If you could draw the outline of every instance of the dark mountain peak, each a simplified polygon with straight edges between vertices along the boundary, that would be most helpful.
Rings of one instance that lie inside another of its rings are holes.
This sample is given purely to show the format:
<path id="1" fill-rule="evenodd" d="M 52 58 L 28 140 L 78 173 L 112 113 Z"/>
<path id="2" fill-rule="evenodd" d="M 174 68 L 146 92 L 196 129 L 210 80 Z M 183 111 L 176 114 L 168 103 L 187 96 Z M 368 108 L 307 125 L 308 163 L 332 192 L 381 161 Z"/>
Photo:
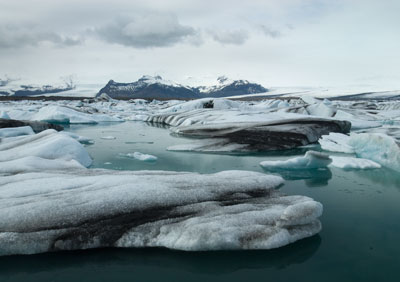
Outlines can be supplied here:
<path id="1" fill-rule="evenodd" d="M 102 88 L 97 95 L 98 96 L 105 93 L 112 98 L 166 98 L 170 99 L 177 98 L 192 99 L 205 97 L 223 97 L 249 94 L 267 92 L 268 90 L 261 85 L 244 80 L 230 80 L 225 76 L 221 76 L 217 78 L 218 85 L 210 86 L 191 87 L 182 85 L 168 80 L 164 80 L 161 76 L 157 75 L 157 76 L 144 75 L 135 82 L 127 83 L 120 83 L 110 80 L 105 87 Z"/>

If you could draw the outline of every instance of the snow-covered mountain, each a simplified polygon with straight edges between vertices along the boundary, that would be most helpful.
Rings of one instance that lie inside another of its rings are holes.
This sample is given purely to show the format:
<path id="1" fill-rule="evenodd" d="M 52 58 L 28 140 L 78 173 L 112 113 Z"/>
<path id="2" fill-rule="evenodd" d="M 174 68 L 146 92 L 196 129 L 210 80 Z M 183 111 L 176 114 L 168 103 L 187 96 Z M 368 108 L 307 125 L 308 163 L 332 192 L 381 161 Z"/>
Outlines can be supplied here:
<path id="1" fill-rule="evenodd" d="M 19 80 L 5 79 L 0 79 L 0 95 L 9 96 L 33 96 L 49 94 L 54 94 L 75 89 L 75 85 L 72 80 L 66 81 L 59 83 L 51 85 L 48 84 L 44 85 L 39 85 L 28 82 L 24 82 Z"/>
<path id="2" fill-rule="evenodd" d="M 99 91 L 98 96 L 104 93 L 113 98 L 191 98 L 214 97 L 223 97 L 241 95 L 267 92 L 269 90 L 258 84 L 252 83 L 246 80 L 231 80 L 223 76 L 222 76 L 217 79 L 218 83 L 212 86 L 204 86 L 194 87 L 186 86 L 163 79 L 159 76 L 144 76 L 137 81 L 130 83 L 119 83 L 111 80 Z"/>
<path id="3" fill-rule="evenodd" d="M 261 93 L 269 91 L 260 84 L 252 83 L 246 80 L 233 80 L 229 79 L 225 76 L 221 76 L 217 78 L 218 84 L 211 86 L 200 86 L 195 89 L 201 94 L 212 97 L 226 97 L 231 96 Z"/>
<path id="4" fill-rule="evenodd" d="M 113 98 L 153 98 L 157 97 L 166 98 L 198 98 L 193 88 L 186 86 L 181 85 L 164 79 L 160 76 L 143 76 L 138 80 L 134 82 L 128 83 L 121 83 L 110 80 L 105 87 L 104 87 L 99 91 L 98 96 L 104 93 L 108 95 Z"/>

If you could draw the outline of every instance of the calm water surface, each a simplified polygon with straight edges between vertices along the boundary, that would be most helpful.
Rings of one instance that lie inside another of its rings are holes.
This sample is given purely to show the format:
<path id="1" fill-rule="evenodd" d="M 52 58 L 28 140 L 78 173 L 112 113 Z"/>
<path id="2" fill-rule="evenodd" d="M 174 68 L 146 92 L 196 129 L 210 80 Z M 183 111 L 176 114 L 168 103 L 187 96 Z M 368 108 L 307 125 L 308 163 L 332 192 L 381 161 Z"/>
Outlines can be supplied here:
<path id="1" fill-rule="evenodd" d="M 324 212 L 321 218 L 323 229 L 318 235 L 275 250 L 260 251 L 190 252 L 173 251 L 165 249 L 107 249 L 22 256 L 0 257 L 0 281 L 190 281 L 357 281 L 400 281 L 397 274 L 400 264 L 400 245 L 397 241 L 400 237 L 400 174 L 387 169 L 360 171 L 345 171 L 337 169 L 316 172 L 306 171 L 282 175 L 287 180 L 280 190 L 285 193 L 309 196 L 324 204 Z M 231 169 L 240 169 L 270 173 L 263 170 L 258 163 L 263 160 L 288 158 L 292 155 L 304 154 L 302 150 L 270 154 L 227 155 L 172 152 L 166 150 L 167 146 L 189 143 L 190 139 L 172 137 L 167 129 L 151 126 L 137 122 L 120 123 L 90 126 L 73 125 L 67 130 L 95 139 L 95 144 L 86 147 L 94 160 L 93 167 L 123 170 L 160 170 L 193 171 L 201 173 L 209 173 Z M 157 162 L 148 163 L 124 157 L 120 155 L 137 151 L 158 156 Z M 103 140 L 101 136 L 115 136 L 115 140 Z"/>

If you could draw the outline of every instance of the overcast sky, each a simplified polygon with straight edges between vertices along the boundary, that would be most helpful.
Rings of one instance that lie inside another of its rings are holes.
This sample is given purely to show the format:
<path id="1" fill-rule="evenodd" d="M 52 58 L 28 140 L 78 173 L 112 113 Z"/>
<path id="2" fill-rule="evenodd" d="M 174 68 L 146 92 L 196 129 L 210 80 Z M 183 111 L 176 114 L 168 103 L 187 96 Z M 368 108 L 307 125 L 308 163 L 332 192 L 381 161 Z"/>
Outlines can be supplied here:
<path id="1" fill-rule="evenodd" d="M 98 0 L 57 0 L 38 1 L 32 0 L 0 0 L 0 77 L 5 75 L 42 82 L 56 81 L 62 76 L 74 74 L 78 83 L 105 83 L 110 79 L 123 82 L 134 81 L 144 74 L 160 75 L 164 78 L 186 84 L 208 84 L 221 74 L 235 79 L 242 78 L 261 83 L 265 86 L 311 86 L 382 85 L 400 88 L 400 1 L 396 0 L 217 0 L 210 1 L 166 0 L 127 1 L 123 0 L 104 1 Z"/>

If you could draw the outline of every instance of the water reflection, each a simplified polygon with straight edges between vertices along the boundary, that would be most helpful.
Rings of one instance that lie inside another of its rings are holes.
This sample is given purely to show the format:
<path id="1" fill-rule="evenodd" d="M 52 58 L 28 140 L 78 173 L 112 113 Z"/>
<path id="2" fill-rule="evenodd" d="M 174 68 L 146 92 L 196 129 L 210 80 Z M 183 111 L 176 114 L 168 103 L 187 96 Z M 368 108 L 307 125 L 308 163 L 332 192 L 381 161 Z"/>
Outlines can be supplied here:
<path id="1" fill-rule="evenodd" d="M 245 269 L 264 269 L 268 268 L 283 269 L 291 265 L 304 263 L 316 253 L 321 243 L 321 237 L 316 235 L 285 247 L 272 250 L 248 251 L 225 251 L 203 252 L 186 252 L 155 248 L 151 249 L 106 249 L 42 254 L 38 255 L 0 257 L 0 279 L 5 278 L 11 279 L 22 274 L 31 275 L 44 272 L 49 275 L 54 276 L 67 271 L 69 275 L 65 277 L 65 282 L 69 279 L 74 279 L 73 274 L 77 277 L 83 273 L 90 274 L 90 279 L 97 282 L 96 271 L 112 271 L 117 276 L 115 270 L 122 271 L 129 271 L 134 278 L 136 270 L 141 267 L 154 268 L 154 272 L 148 271 L 147 275 L 157 275 L 157 270 L 161 268 L 179 272 L 202 273 L 216 275 L 226 274 Z M 85 281 L 90 281 L 88 275 Z"/>
<path id="2" fill-rule="evenodd" d="M 363 170 L 355 171 L 356 174 L 365 179 L 369 180 L 373 183 L 379 184 L 386 187 L 394 187 L 400 190 L 400 172 L 396 172 L 396 171 L 384 168 L 381 169 L 365 170 Z"/>
<path id="3" fill-rule="evenodd" d="M 307 187 L 318 187 L 327 186 L 329 183 L 329 181 L 332 177 L 332 173 L 329 168 L 311 169 L 286 170 L 273 170 L 264 168 L 264 171 L 271 172 L 279 175 L 286 180 L 304 180 Z"/>

